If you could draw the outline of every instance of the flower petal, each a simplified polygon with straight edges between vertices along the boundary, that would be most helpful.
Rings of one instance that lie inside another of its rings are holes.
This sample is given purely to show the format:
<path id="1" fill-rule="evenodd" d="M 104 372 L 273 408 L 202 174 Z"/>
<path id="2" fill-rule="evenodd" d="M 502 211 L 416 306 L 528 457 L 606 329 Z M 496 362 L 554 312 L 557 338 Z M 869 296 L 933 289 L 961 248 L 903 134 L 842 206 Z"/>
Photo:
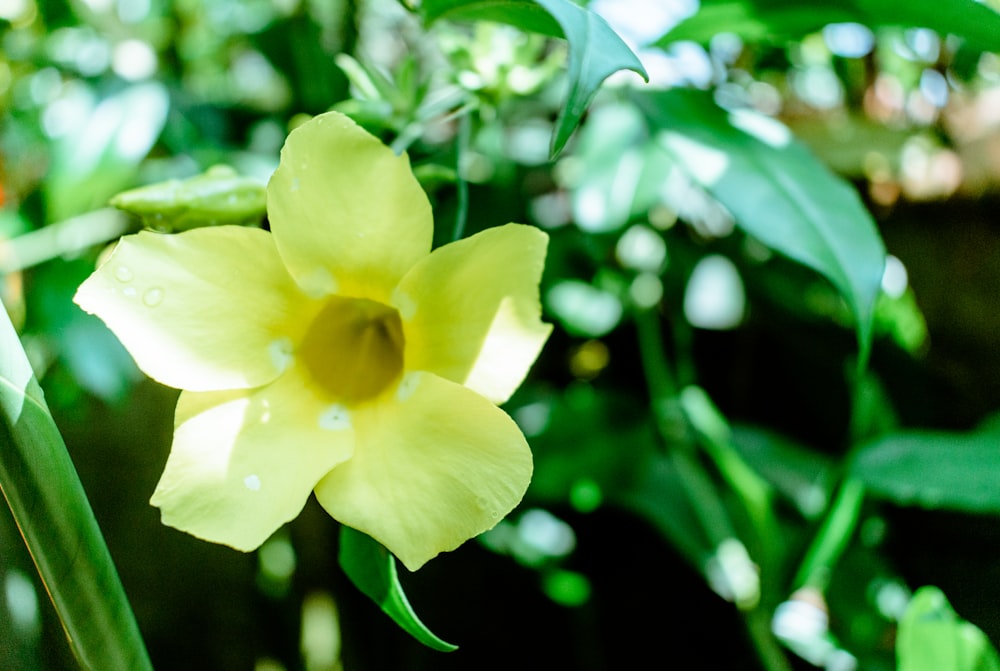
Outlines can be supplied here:
<path id="1" fill-rule="evenodd" d="M 440 247 L 421 261 L 404 277 L 392 299 L 403 317 L 406 342 L 406 365 L 408 370 L 426 370 L 470 387 L 496 403 L 505 402 L 520 384 L 538 355 L 551 330 L 551 326 L 540 321 L 539 281 L 544 265 L 548 236 L 543 232 L 531 226 L 510 224 L 483 231 L 469 238 Z"/>
<path id="2" fill-rule="evenodd" d="M 368 534 L 387 547 L 409 570 L 415 570 L 440 552 L 452 550 L 470 538 L 490 528 L 519 503 L 531 478 L 532 460 L 527 443 L 514 421 L 488 400 L 466 388 L 429 373 L 411 373 L 404 377 L 396 393 L 357 410 L 357 448 L 353 457 L 335 468 L 318 484 L 315 493 L 322 506 L 338 521 Z"/>
<path id="3" fill-rule="evenodd" d="M 286 272 L 269 233 L 231 225 L 170 235 L 147 232 L 123 237 L 109 259 L 80 286 L 73 300 L 85 310 L 100 317 L 119 338 L 145 373 L 165 385 L 188 390 L 201 391 L 257 387 L 275 380 L 287 364 L 291 349 L 304 327 L 301 318 L 311 303 Z"/>
<path id="4" fill-rule="evenodd" d="M 351 456 L 355 442 L 348 415 L 341 410 L 339 424 L 331 425 L 324 418 L 331 412 L 317 399 L 302 391 L 303 377 L 295 367 L 272 384 L 256 390 L 181 394 L 176 411 L 174 442 L 163 474 L 150 502 L 161 509 L 163 523 L 209 541 L 222 543 L 247 552 L 259 546 L 280 526 L 298 515 L 315 485 L 330 469 Z"/>
<path id="5" fill-rule="evenodd" d="M 282 151 L 279 165 L 267 187 L 268 217 L 281 254 L 294 277 L 307 292 L 314 296 L 335 293 L 385 302 L 396 283 L 413 264 L 430 251 L 433 223 L 429 201 L 410 169 L 407 155 L 397 156 L 377 139 L 341 113 L 327 113 L 314 118 L 290 132 Z"/>

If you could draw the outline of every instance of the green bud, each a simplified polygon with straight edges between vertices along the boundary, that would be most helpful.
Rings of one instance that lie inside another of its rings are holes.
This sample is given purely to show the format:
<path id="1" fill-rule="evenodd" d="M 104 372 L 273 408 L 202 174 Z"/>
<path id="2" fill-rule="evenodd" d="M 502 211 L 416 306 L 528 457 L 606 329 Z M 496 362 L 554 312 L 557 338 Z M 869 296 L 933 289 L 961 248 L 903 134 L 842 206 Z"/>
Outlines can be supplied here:
<path id="1" fill-rule="evenodd" d="M 177 232 L 200 227 L 228 224 L 259 224 L 266 211 L 266 187 L 255 179 L 241 176 L 230 166 L 216 165 L 199 175 L 182 180 L 176 179 L 149 185 L 121 193 L 111 199 L 110 203 L 115 207 L 140 217 L 147 226 L 160 230 Z"/>

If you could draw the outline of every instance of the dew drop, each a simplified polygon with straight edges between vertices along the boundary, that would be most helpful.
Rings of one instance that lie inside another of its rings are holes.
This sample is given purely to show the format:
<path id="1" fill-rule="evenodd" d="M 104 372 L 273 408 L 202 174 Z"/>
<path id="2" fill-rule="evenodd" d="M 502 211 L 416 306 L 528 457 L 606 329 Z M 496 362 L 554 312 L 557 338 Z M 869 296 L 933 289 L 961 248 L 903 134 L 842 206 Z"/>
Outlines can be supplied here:
<path id="1" fill-rule="evenodd" d="M 338 404 L 334 404 L 320 414 L 319 419 L 319 424 L 320 428 L 333 431 L 338 431 L 351 428 L 351 420 L 349 411 L 342 405 Z"/>
<path id="2" fill-rule="evenodd" d="M 164 295 L 164 290 L 158 287 L 153 287 L 146 290 L 143 295 L 142 300 L 145 305 L 149 307 L 154 307 L 158 305 L 163 301 Z"/>
<path id="3" fill-rule="evenodd" d="M 416 303 L 409 295 L 397 288 L 394 291 L 391 298 L 393 304 L 399 312 L 402 319 L 407 321 L 412 319 L 416 312 L 417 307 Z"/>
<path id="4" fill-rule="evenodd" d="M 130 282 L 134 277 L 133 271 L 129 268 L 125 266 L 119 266 L 114 270 L 114 275 L 117 280 L 124 283 Z"/>
<path id="5" fill-rule="evenodd" d="M 273 365 L 278 372 L 284 372 L 292 362 L 294 345 L 290 339 L 282 337 L 274 340 L 268 346 L 268 352 Z"/>
<path id="6" fill-rule="evenodd" d="M 321 298 L 327 295 L 336 293 L 338 289 L 338 283 L 332 274 L 324 267 L 316 267 L 303 275 L 302 282 L 302 286 L 306 294 L 312 298 Z"/>
<path id="7" fill-rule="evenodd" d="M 401 402 L 408 400 L 413 394 L 419 386 L 421 374 L 418 371 L 405 374 L 398 386 L 396 394 L 397 399 Z"/>
<path id="8" fill-rule="evenodd" d="M 261 481 L 258 475 L 252 474 L 245 477 L 243 481 L 244 484 L 247 489 L 253 491 L 259 491 L 261 487 Z"/>
<path id="9" fill-rule="evenodd" d="M 290 191 L 294 193 L 295 192 L 299 191 L 300 187 L 300 178 L 296 177 L 292 179 L 290 187 Z"/>
<path id="10" fill-rule="evenodd" d="M 135 287 L 129 286 L 123 289 L 122 292 L 126 297 L 133 298 L 137 295 L 137 291 Z"/>

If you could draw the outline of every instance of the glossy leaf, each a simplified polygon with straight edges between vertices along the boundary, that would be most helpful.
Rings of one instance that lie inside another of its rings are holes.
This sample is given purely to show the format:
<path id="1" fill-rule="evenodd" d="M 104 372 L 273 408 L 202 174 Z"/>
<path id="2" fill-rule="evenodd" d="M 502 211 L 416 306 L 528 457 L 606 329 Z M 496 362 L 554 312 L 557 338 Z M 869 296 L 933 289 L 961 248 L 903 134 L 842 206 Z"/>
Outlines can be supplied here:
<path id="1" fill-rule="evenodd" d="M 219 164 L 211 167 L 204 173 L 182 180 L 176 179 L 144 186 L 118 194 L 111 199 L 111 205 L 141 217 L 148 227 L 172 232 L 207 226 L 231 224 L 258 224 L 265 215 L 266 188 L 264 184 L 252 178 L 240 176 L 233 168 Z"/>
<path id="2" fill-rule="evenodd" d="M 885 261 L 885 249 L 872 218 L 851 185 L 825 167 L 776 120 L 747 111 L 727 112 L 716 106 L 707 92 L 676 89 L 635 95 L 636 102 L 645 113 L 658 146 L 733 214 L 737 225 L 760 242 L 825 276 L 844 298 L 855 320 L 861 361 L 866 361 L 871 344 L 873 315 Z"/>
<path id="3" fill-rule="evenodd" d="M 624 69 L 631 70 L 648 79 L 642 64 L 633 52 L 599 15 L 569 0 L 536 0 L 532 2 L 491 2 L 480 0 L 432 0 L 421 5 L 421 12 L 428 23 L 439 18 L 489 20 L 511 24 L 525 30 L 544 34 L 565 36 L 569 46 L 568 78 L 569 82 L 568 98 L 560 114 L 550 148 L 553 156 L 562 150 L 604 80 L 612 74 Z M 539 14 L 539 7 L 545 11 Z"/>
<path id="4" fill-rule="evenodd" d="M 378 604 L 380 608 L 402 628 L 423 644 L 433 649 L 445 652 L 455 651 L 458 647 L 435 636 L 419 619 L 409 602 L 398 579 L 395 559 L 385 548 L 365 534 L 346 526 L 341 526 L 339 562 L 345 573 L 360 590 Z"/>
<path id="5" fill-rule="evenodd" d="M 943 34 L 954 34 L 979 50 L 992 51 L 1000 50 L 1000 14 L 975 0 L 941 0 L 931 3 L 902 0 L 834 0 L 817 5 L 785 2 L 778 0 L 705 0 L 696 14 L 678 24 L 657 43 L 661 46 L 680 40 L 690 40 L 705 43 L 717 34 L 725 32 L 734 33 L 751 42 L 766 41 L 781 42 L 798 38 L 819 30 L 829 23 L 854 22 L 874 29 L 891 26 L 931 28 Z"/>
<path id="6" fill-rule="evenodd" d="M 78 660 L 84 668 L 129 671 L 152 668 L 116 570 L 72 462 L 6 312 L 0 304 L 0 447 L 0 487 L 29 549 Z"/>
<path id="7" fill-rule="evenodd" d="M 622 69 L 632 70 L 648 81 L 648 77 L 641 63 L 631 50 L 600 16 L 568 0 L 535 0 L 541 5 L 558 21 L 569 44 L 569 57 L 568 74 L 570 85 L 568 99 L 559 117 L 551 148 L 551 155 L 557 155 L 565 145 L 603 81 L 609 76 Z"/>
<path id="8" fill-rule="evenodd" d="M 933 509 L 947 509 L 967 512 L 1000 514 L 1000 489 L 996 486 L 1000 478 L 1000 431 L 994 426 L 985 425 L 972 433 L 916 431 L 894 433 L 866 444 L 859 450 L 851 466 L 851 473 L 865 484 L 871 494 L 887 498 L 901 505 L 913 505 Z"/>
<path id="9" fill-rule="evenodd" d="M 912 598 L 899 624 L 896 643 L 897 671 L 1000 671 L 1000 658 L 985 634 L 975 625 L 960 618 L 951 606 L 943 593 L 937 587 L 921 587 Z"/>

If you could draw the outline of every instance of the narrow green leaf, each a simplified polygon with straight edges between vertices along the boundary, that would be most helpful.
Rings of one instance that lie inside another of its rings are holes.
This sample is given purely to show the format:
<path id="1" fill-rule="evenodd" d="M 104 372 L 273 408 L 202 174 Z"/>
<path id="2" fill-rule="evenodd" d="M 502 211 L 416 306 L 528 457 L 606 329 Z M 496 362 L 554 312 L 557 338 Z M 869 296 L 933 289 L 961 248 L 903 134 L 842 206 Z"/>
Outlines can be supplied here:
<path id="1" fill-rule="evenodd" d="M 0 477 L 0 486 L 62 623 L 72 649 L 84 669 L 139 671 L 152 668 L 127 598 L 80 481 L 4 307 L 0 304 Z"/>
<path id="2" fill-rule="evenodd" d="M 440 18 L 489 20 L 507 23 L 529 31 L 555 36 L 564 35 L 569 45 L 568 79 L 569 89 L 567 101 L 559 116 L 550 152 L 553 157 L 562 150 L 604 80 L 613 73 L 625 69 L 634 71 L 648 81 L 648 77 L 639 59 L 623 41 L 599 15 L 569 0 L 544 0 L 503 2 L 479 0 L 428 0 L 422 4 L 420 10 L 427 23 Z"/>
<path id="3" fill-rule="evenodd" d="M 866 484 L 870 493 L 887 498 L 901 505 L 914 505 L 931 509 L 946 509 L 977 513 L 1000 514 L 1000 444 L 1000 432 L 985 426 L 971 433 L 915 431 L 900 432 L 884 436 L 861 447 L 851 465 L 851 474 Z"/>
<path id="4" fill-rule="evenodd" d="M 600 16 L 568 0 L 535 0 L 554 17 L 561 27 L 569 45 L 568 75 L 570 86 L 567 102 L 560 114 L 550 152 L 553 157 L 562 150 L 600 86 L 607 77 L 622 69 L 632 70 L 648 81 L 648 77 L 639 59 Z"/>
<path id="5" fill-rule="evenodd" d="M 831 0 L 820 5 L 802 3 L 790 4 L 781 0 L 704 0 L 699 11 L 674 27 L 656 43 L 661 47 L 683 39 L 705 43 L 715 35 L 724 32 L 734 33 L 750 42 L 782 42 L 797 39 L 821 29 L 829 23 L 854 22 L 875 29 L 886 27 L 915 27 L 930 28 L 942 34 L 953 34 L 965 40 L 970 46 L 983 51 L 1000 51 L 1000 15 L 985 4 L 971 0 L 941 0 L 931 3 L 906 0 Z"/>
<path id="6" fill-rule="evenodd" d="M 394 558 L 385 548 L 365 534 L 346 526 L 341 526 L 339 563 L 346 574 L 357 587 L 379 605 L 382 610 L 402 628 L 423 644 L 433 649 L 445 652 L 455 651 L 458 647 L 440 639 L 425 626 L 414 612 L 399 582 Z"/>
<path id="7" fill-rule="evenodd" d="M 647 117 L 657 145 L 734 214 L 737 225 L 764 244 L 825 276 L 843 297 L 855 319 L 861 362 L 866 362 L 870 349 L 874 309 L 885 262 L 885 248 L 872 218 L 851 185 L 825 167 L 776 120 L 749 111 L 727 112 L 716 106 L 707 92 L 676 89 L 656 92 L 637 92 L 634 98 Z"/>
<path id="8" fill-rule="evenodd" d="M 960 618 L 955 612 L 942 592 L 936 587 L 927 586 L 919 589 L 911 600 L 899 624 L 896 643 L 897 671 L 1000 671 L 1000 658 L 987 637 L 978 627 Z"/>

